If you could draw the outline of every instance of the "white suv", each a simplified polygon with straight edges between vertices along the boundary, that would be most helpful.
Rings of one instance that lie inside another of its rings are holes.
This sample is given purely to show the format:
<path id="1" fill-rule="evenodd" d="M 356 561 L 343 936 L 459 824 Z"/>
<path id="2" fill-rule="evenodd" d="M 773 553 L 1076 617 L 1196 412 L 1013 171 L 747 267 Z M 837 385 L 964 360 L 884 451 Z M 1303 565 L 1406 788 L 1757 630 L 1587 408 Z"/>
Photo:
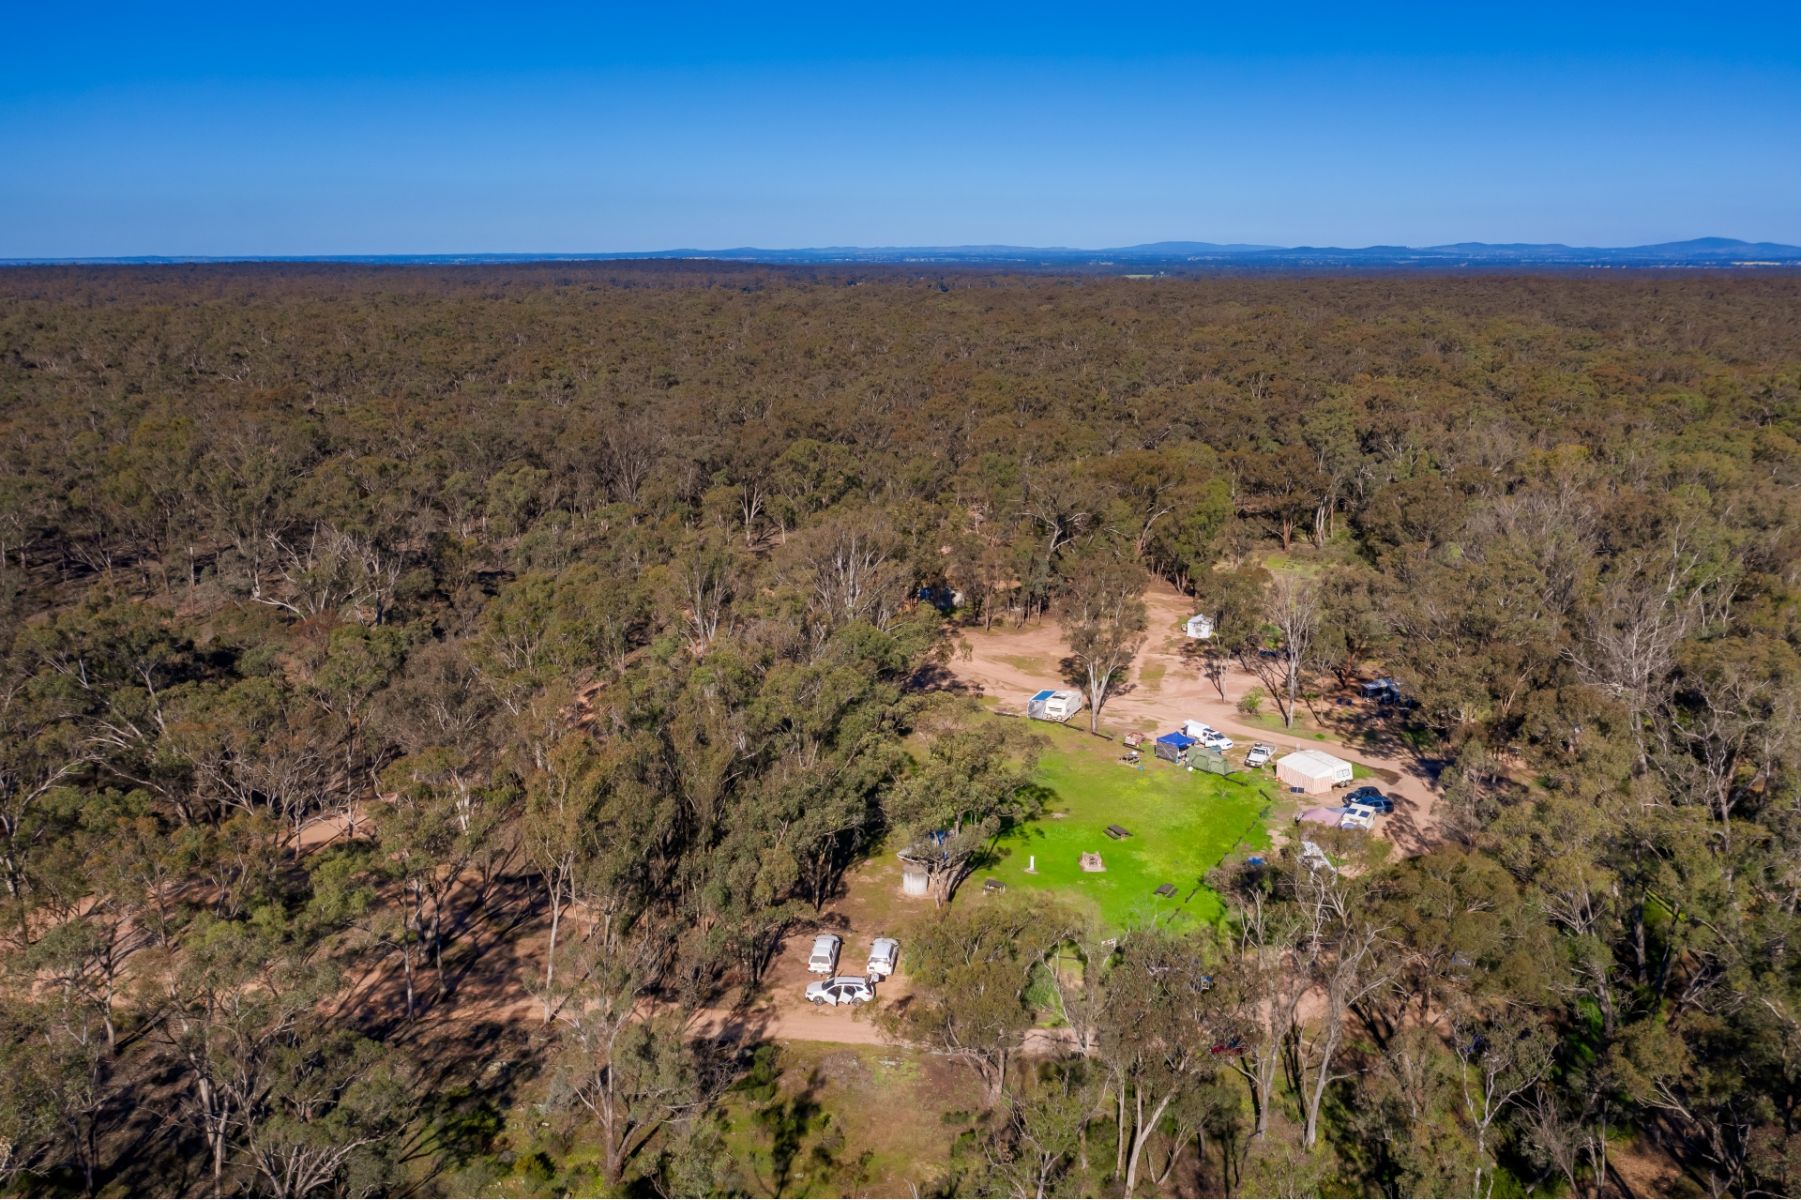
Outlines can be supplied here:
<path id="1" fill-rule="evenodd" d="M 871 981 L 862 977 L 850 976 L 841 976 L 809 983 L 805 991 L 805 1000 L 816 1005 L 829 1004 L 833 1006 L 855 1004 L 871 1001 L 875 998 L 875 988 Z"/>
<path id="2" fill-rule="evenodd" d="M 879 937 L 874 940 L 866 969 L 868 975 L 876 979 L 886 978 L 895 971 L 899 946 L 895 939 L 887 937 Z"/>
<path id="3" fill-rule="evenodd" d="M 835 934 L 820 934 L 815 940 L 808 961 L 808 971 L 817 974 L 831 975 L 836 967 L 842 940 Z"/>

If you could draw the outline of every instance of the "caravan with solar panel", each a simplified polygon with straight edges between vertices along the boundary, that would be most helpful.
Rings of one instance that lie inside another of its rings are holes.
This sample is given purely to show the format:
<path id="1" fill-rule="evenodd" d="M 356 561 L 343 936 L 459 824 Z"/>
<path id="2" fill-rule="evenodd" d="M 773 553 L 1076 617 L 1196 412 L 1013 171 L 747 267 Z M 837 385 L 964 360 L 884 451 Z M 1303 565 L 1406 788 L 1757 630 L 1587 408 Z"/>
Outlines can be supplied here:
<path id="1" fill-rule="evenodd" d="M 1028 702 L 1027 715 L 1031 718 L 1062 723 L 1067 721 L 1082 709 L 1084 701 L 1082 692 L 1071 690 L 1044 689 L 1033 695 Z"/>

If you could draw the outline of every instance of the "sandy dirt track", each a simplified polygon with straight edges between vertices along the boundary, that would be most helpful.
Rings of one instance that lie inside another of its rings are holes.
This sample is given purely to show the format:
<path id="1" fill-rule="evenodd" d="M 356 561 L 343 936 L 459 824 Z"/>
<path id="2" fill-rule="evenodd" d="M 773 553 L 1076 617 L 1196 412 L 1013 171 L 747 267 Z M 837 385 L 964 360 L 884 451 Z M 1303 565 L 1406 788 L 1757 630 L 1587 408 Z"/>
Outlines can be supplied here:
<path id="1" fill-rule="evenodd" d="M 747 1014 L 708 1009 L 698 1015 L 692 1028 L 695 1033 L 722 1042 L 753 1044 L 764 1040 L 818 1042 L 855 1045 L 896 1045 L 884 1036 L 864 1010 L 819 1008 L 804 1004 L 792 1009 L 776 1006 Z M 1065 1052 L 1074 1046 L 1073 1037 L 1068 1029 L 1033 1028 L 1026 1032 L 1019 1051 L 1028 1056 L 1046 1056 Z"/>
<path id="2" fill-rule="evenodd" d="M 1380 787 L 1396 800 L 1396 813 L 1379 821 L 1379 833 L 1408 853 L 1418 853 L 1442 837 L 1435 764 L 1425 762 L 1381 732 L 1370 707 L 1360 702 L 1323 709 L 1325 740 L 1301 733 L 1278 733 L 1246 723 L 1235 705 L 1259 680 L 1235 665 L 1224 676 L 1225 698 L 1183 652 L 1182 624 L 1194 612 L 1193 602 L 1159 580 L 1146 593 L 1151 632 L 1133 665 L 1127 685 L 1106 701 L 1101 718 L 1103 731 L 1168 731 L 1191 719 L 1207 722 L 1241 744 L 1261 740 L 1277 747 L 1279 753 L 1301 748 L 1321 749 L 1370 768 L 1381 777 Z M 965 629 L 968 653 L 955 655 L 947 667 L 957 680 L 980 694 L 995 697 L 1009 707 L 1023 709 L 1026 697 L 1045 686 L 1060 686 L 1058 664 L 1067 652 L 1060 625 L 1048 618 L 1021 628 Z M 1087 710 L 1070 723 L 1087 728 Z"/>

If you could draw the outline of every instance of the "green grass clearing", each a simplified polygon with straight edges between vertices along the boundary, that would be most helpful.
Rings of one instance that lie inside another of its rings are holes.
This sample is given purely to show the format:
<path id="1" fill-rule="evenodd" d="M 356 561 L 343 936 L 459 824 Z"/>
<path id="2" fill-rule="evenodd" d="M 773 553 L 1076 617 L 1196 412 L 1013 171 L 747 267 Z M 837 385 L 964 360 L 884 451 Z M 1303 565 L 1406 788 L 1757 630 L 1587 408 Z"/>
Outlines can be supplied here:
<path id="1" fill-rule="evenodd" d="M 1308 577 L 1317 576 L 1324 568 L 1324 564 L 1310 559 L 1303 558 L 1273 550 L 1264 557 L 1263 566 L 1272 573 L 1285 573 Z"/>
<path id="2" fill-rule="evenodd" d="M 1269 776 L 1245 771 L 1229 779 L 1185 770 L 1153 758 L 1147 750 L 1140 770 L 1118 760 L 1123 748 L 1070 729 L 1046 725 L 1034 729 L 1047 739 L 1034 779 L 1046 789 L 1044 815 L 998 840 L 994 859 L 964 883 L 964 893 L 979 894 L 984 879 L 997 878 L 1011 890 L 1050 890 L 1088 907 L 1114 930 L 1154 922 L 1183 925 L 1216 920 L 1224 911 L 1217 897 L 1201 882 L 1205 873 L 1241 846 L 1262 850 L 1269 845 L 1264 817 L 1273 797 Z M 1082 872 L 1079 861 L 1084 850 L 1101 853 L 1107 870 L 1101 873 Z M 1133 836 L 1116 842 L 1104 833 L 1109 824 L 1124 826 Z M 1166 898 L 1152 894 L 1163 883 L 1175 884 L 1176 895 Z M 1031 856 L 1036 856 L 1036 873 L 1026 873 Z"/>
<path id="3" fill-rule="evenodd" d="M 1310 542 L 1299 539 L 1288 553 L 1272 550 L 1262 557 L 1263 566 L 1272 572 L 1289 573 L 1304 576 L 1315 576 L 1332 567 L 1344 565 L 1357 558 L 1353 541 L 1341 531 L 1331 538 L 1323 549 L 1312 546 Z"/>

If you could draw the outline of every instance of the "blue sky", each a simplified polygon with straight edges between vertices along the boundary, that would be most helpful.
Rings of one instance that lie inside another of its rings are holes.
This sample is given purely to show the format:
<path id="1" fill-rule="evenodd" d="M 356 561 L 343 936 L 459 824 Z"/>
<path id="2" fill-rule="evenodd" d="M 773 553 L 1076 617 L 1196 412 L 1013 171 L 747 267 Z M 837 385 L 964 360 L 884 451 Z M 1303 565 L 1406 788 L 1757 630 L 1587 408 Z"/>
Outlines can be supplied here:
<path id="1" fill-rule="evenodd" d="M 0 256 L 638 250 L 687 247 L 989 243 L 1101 246 L 1170 239 L 1337 245 L 1533 240 L 1618 245 L 1713 234 L 1801 243 L 1801 15 L 1796 4 L 1337 4 L 737 5 L 94 4 L 17 3 L 0 38 Z"/>

